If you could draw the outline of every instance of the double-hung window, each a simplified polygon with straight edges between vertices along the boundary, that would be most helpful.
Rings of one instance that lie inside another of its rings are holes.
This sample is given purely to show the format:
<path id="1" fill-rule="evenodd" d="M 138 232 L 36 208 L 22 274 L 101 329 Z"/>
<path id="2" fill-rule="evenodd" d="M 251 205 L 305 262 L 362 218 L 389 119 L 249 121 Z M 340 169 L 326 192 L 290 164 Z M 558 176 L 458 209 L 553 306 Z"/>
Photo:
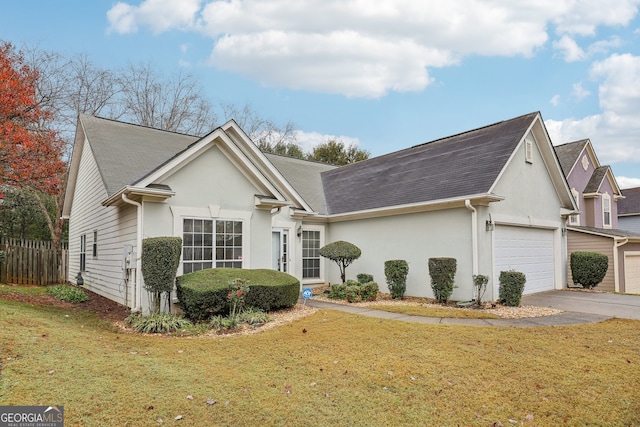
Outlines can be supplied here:
<path id="1" fill-rule="evenodd" d="M 84 234 L 80 236 L 80 267 L 79 269 L 81 272 L 86 270 L 86 234 Z"/>
<path id="2" fill-rule="evenodd" d="M 183 274 L 204 269 L 217 267 L 242 268 L 243 264 L 243 222 L 235 220 L 220 220 L 206 219 L 183 218 Z"/>
<path id="3" fill-rule="evenodd" d="M 603 217 L 603 227 L 606 228 L 610 228 L 612 227 L 611 216 L 611 199 L 609 194 L 608 193 L 604 193 L 602 197 Z"/>
<path id="4" fill-rule="evenodd" d="M 321 240 L 320 231 L 314 230 L 302 230 L 302 247 L 303 279 L 321 278 L 321 273 L 320 269 L 321 261 L 319 252 Z"/>

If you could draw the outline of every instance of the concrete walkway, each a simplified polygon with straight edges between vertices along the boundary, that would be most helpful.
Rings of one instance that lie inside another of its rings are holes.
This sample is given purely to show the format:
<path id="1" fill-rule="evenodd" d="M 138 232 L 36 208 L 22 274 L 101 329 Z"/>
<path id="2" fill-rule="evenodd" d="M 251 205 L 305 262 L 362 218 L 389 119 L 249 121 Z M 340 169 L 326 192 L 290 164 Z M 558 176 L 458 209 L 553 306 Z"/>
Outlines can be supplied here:
<path id="1" fill-rule="evenodd" d="M 521 327 L 570 325 L 600 322 L 614 317 L 634 319 L 640 319 L 640 296 L 625 295 L 602 293 L 589 293 L 566 291 L 552 291 L 523 297 L 522 304 L 556 308 L 564 311 L 560 314 L 535 318 L 509 319 L 473 319 L 443 318 L 412 316 L 350 305 L 339 304 L 311 299 L 307 300 L 306 305 L 320 309 L 331 309 L 378 318 L 404 321 L 418 323 L 475 326 L 502 326 Z"/>

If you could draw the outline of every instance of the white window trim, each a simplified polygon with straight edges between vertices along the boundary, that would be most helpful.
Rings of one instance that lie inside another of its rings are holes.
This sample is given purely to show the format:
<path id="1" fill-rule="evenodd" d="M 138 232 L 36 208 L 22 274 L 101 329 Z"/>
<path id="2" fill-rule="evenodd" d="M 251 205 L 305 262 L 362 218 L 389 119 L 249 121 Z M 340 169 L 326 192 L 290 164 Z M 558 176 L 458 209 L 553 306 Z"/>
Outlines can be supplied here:
<path id="1" fill-rule="evenodd" d="M 569 224 L 572 225 L 580 225 L 580 214 L 578 213 L 579 214 L 574 214 L 569 217 Z M 580 210 L 580 194 L 575 188 L 571 188 L 571 192 L 574 197 L 576 203 L 576 207 Z"/>
<path id="2" fill-rule="evenodd" d="M 202 208 L 175 206 L 170 207 L 174 218 L 173 225 L 173 230 L 174 236 L 183 238 L 183 219 L 229 220 L 242 222 L 242 250 L 243 254 L 242 265 L 243 269 L 251 268 L 250 253 L 250 228 L 251 218 L 253 213 L 248 211 L 240 211 L 221 209 L 219 206 L 211 205 L 206 208 Z M 178 270 L 183 275 L 183 261 L 181 256 Z"/>
<path id="3" fill-rule="evenodd" d="M 604 193 L 602 196 L 602 214 L 603 228 L 606 228 L 611 229 L 612 227 L 612 212 L 611 197 L 608 193 Z M 605 214 L 606 210 L 605 207 L 607 203 L 604 201 L 608 202 L 608 207 L 609 207 L 608 211 L 609 215 L 609 222 L 607 225 L 605 222 Z"/>
<path id="4" fill-rule="evenodd" d="M 325 263 L 321 256 L 320 261 L 320 278 L 302 278 L 302 270 L 300 271 L 301 283 L 305 285 L 308 284 L 322 284 L 326 283 L 325 278 Z M 302 231 L 320 231 L 320 247 L 323 247 L 325 244 L 325 227 L 316 225 L 302 225 Z M 302 253 L 303 245 L 301 240 L 300 245 L 300 252 L 301 268 L 303 265 L 303 260 Z"/>
<path id="5" fill-rule="evenodd" d="M 81 272 L 85 272 L 86 270 L 86 258 L 87 242 L 86 233 L 80 235 L 80 248 L 79 253 L 80 257 L 79 262 L 79 271 Z"/>

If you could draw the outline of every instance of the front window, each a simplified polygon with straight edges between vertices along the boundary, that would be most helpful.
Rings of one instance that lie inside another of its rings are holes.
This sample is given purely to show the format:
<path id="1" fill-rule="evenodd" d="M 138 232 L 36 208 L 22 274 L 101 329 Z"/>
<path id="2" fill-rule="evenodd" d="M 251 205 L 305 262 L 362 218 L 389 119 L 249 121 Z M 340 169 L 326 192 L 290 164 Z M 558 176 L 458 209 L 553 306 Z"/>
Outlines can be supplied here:
<path id="1" fill-rule="evenodd" d="M 608 193 L 604 193 L 603 196 L 602 200 L 603 206 L 603 226 L 606 228 L 611 228 L 612 224 L 611 223 L 611 201 L 610 197 Z"/>
<path id="2" fill-rule="evenodd" d="M 303 254 L 302 258 L 303 266 L 303 279 L 314 278 L 320 278 L 320 256 L 319 251 L 320 247 L 320 231 L 308 230 L 302 230 L 302 250 Z"/>
<path id="3" fill-rule="evenodd" d="M 243 264 L 243 221 L 192 219 L 188 218 L 183 220 L 183 274 L 204 269 L 217 267 L 242 268 Z"/>

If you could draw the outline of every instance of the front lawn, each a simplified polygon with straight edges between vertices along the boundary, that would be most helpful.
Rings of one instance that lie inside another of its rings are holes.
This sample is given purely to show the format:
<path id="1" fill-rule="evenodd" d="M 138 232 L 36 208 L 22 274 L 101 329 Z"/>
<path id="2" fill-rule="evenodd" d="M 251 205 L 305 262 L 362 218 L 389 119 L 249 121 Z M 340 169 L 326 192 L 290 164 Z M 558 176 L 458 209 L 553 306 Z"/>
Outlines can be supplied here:
<path id="1" fill-rule="evenodd" d="M 98 426 L 151 425 L 211 426 L 220 425 L 387 425 L 489 426 L 500 421 L 501 425 L 640 425 L 640 321 L 614 320 L 596 324 L 561 327 L 512 328 L 414 324 L 323 310 L 294 322 L 256 334 L 218 338 L 193 337 L 185 338 L 141 335 L 123 331 L 82 310 L 59 307 L 48 307 L 0 299 L 0 405 L 64 405 L 66 425 Z"/>

